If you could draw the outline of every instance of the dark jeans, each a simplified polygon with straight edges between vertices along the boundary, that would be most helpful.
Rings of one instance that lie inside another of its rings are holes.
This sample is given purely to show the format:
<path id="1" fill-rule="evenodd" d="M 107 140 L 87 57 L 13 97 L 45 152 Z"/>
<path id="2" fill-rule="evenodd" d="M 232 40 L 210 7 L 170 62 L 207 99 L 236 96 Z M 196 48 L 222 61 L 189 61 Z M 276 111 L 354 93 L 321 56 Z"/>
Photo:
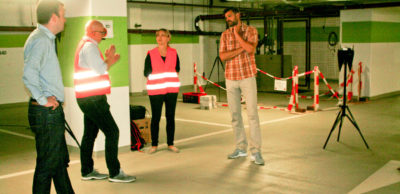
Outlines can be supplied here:
<path id="1" fill-rule="evenodd" d="M 109 172 L 109 176 L 113 177 L 119 174 L 120 168 L 120 163 L 118 159 L 118 151 L 119 131 L 118 127 L 111 114 L 110 110 L 110 106 L 107 101 L 107 97 L 104 95 L 99 96 L 94 96 L 83 98 L 78 98 L 77 101 L 80 108 L 84 114 L 84 133 L 81 144 L 81 171 L 82 177 L 92 172 L 94 164 L 92 157 L 94 143 L 100 129 L 104 133 L 105 137 L 105 156 L 106 162 Z"/>
<path id="2" fill-rule="evenodd" d="M 67 169 L 69 161 L 69 157 L 65 137 L 65 122 L 63 109 L 61 105 L 56 109 L 52 111 L 52 107 L 50 108 L 39 105 L 34 105 L 35 101 L 31 99 L 29 103 L 28 118 L 30 126 L 35 135 L 37 156 L 33 184 L 33 193 L 50 193 L 52 179 L 57 193 L 69 194 L 74 192 L 69 178 Z"/>
<path id="3" fill-rule="evenodd" d="M 163 103 L 165 102 L 166 110 L 165 112 L 166 116 L 166 122 L 167 142 L 168 146 L 174 145 L 175 121 L 175 112 L 177 100 L 178 93 L 167 93 L 169 94 L 161 95 L 151 95 L 149 96 L 150 100 L 152 113 L 151 126 L 151 130 L 152 146 L 158 146 L 159 128 L 159 126 L 161 115 Z"/>

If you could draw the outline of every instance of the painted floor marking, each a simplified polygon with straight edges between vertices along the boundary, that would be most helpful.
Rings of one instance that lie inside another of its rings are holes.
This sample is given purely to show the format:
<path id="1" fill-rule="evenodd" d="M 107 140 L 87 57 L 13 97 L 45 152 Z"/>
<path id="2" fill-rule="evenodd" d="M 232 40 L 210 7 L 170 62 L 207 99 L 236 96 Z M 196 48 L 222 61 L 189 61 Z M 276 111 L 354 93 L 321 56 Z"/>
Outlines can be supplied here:
<path id="1" fill-rule="evenodd" d="M 232 128 L 231 128 L 220 131 L 218 131 L 205 134 L 191 137 L 179 140 L 176 140 L 175 143 L 177 144 L 202 138 L 216 135 L 225 133 L 233 131 L 232 130 Z M 28 174 L 33 173 L 34 173 L 34 169 L 30 170 L 28 170 L 10 174 L 2 175 L 0 175 L 0 180 Z M 302 115 L 297 115 L 289 117 L 261 122 L 260 125 L 263 125 L 278 122 L 292 119 L 305 116 L 308 114 L 304 114 Z M 199 123 L 211 125 L 222 126 L 230 126 L 232 125 L 221 124 L 217 123 L 205 122 L 190 120 L 176 118 L 176 120 L 187 122 Z M 13 135 L 24 137 L 30 139 L 34 139 L 34 137 L 20 134 L 3 130 L 0 129 L 0 132 L 2 132 Z M 80 163 L 80 160 L 75 160 L 68 163 L 71 165 Z M 165 147 L 168 145 L 166 144 L 161 144 L 163 145 L 159 145 L 159 147 Z M 247 124 L 245 127 L 248 128 Z"/>
<path id="2" fill-rule="evenodd" d="M 29 170 L 28 170 L 15 173 L 8 174 L 0 176 L 0 180 L 14 177 L 28 174 L 34 173 L 35 170 L 33 169 Z M 80 160 L 73 160 L 75 161 L 70 161 L 70 163 L 68 164 L 73 165 L 71 164 L 76 164 L 80 163 Z"/>
<path id="3" fill-rule="evenodd" d="M 35 137 L 33 136 L 27 135 L 19 133 L 13 132 L 6 130 L 0 129 L 0 132 L 13 135 L 21 137 L 28 139 L 33 139 L 34 141 Z"/>
<path id="4" fill-rule="evenodd" d="M 392 160 L 391 160 L 373 174 L 370 176 L 360 184 L 348 193 L 351 194 L 358 194 L 367 192 L 375 190 L 395 183 L 400 182 L 400 172 L 396 169 L 400 167 L 400 161 Z"/>

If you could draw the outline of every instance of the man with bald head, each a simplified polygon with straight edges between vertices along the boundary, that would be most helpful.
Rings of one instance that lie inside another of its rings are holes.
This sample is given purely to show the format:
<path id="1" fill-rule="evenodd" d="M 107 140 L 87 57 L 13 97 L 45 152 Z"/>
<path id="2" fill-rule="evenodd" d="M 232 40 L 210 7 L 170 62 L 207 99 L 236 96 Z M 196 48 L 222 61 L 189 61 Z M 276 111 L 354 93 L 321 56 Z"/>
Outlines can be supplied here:
<path id="1" fill-rule="evenodd" d="M 115 46 L 111 45 L 105 52 L 105 59 L 97 45 L 106 37 L 107 32 L 102 23 L 95 20 L 87 21 L 85 28 L 86 33 L 78 45 L 75 55 L 74 68 L 75 66 L 74 75 L 75 92 L 78 104 L 84 115 L 84 133 L 81 144 L 81 170 L 82 180 L 96 180 L 108 178 L 110 182 L 132 182 L 136 180 L 136 177 L 127 175 L 122 171 L 118 157 L 118 151 L 119 129 L 110 112 L 110 105 L 108 104 L 106 94 L 110 94 L 111 90 L 111 86 L 108 71 L 119 59 L 120 55 L 115 52 Z M 94 143 L 100 129 L 105 134 L 105 156 L 107 167 L 109 171 L 109 175 L 100 173 L 94 169 L 94 163 L 92 157 Z"/>

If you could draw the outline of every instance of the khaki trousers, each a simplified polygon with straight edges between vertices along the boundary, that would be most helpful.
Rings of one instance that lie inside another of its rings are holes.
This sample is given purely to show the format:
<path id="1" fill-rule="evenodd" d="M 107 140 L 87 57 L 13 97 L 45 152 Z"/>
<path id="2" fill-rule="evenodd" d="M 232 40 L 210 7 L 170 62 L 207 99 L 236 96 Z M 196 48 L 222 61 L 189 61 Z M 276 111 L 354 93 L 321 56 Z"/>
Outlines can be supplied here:
<path id="1" fill-rule="evenodd" d="M 228 103 L 232 119 L 232 125 L 235 137 L 236 144 L 236 148 L 247 151 L 248 144 L 244 127 L 241 111 L 241 94 L 245 97 L 249 126 L 249 142 L 250 152 L 254 154 L 261 151 L 261 135 L 258 112 L 257 105 L 257 88 L 255 76 L 241 80 L 226 80 L 227 94 Z"/>

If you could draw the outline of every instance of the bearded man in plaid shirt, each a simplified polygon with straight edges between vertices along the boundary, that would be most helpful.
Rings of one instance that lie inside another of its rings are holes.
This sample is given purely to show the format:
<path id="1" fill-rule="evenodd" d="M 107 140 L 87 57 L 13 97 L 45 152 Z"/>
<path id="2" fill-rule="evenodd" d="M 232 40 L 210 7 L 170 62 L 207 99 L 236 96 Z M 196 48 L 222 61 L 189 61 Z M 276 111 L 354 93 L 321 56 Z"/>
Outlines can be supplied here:
<path id="1" fill-rule="evenodd" d="M 221 43 L 219 52 L 221 60 L 226 62 L 225 76 L 226 82 L 228 103 L 232 118 L 232 124 L 235 136 L 236 148 L 232 154 L 228 155 L 228 159 L 234 159 L 247 156 L 247 146 L 249 144 L 251 155 L 251 161 L 259 165 L 264 165 L 264 161 L 261 155 L 261 134 L 257 106 L 257 87 L 255 77 L 257 73 L 255 61 L 255 53 L 258 40 L 258 33 L 256 29 L 241 22 L 239 9 L 235 8 L 226 8 L 224 11 L 224 15 L 229 28 L 221 34 Z M 241 98 L 242 94 L 245 98 L 250 129 L 249 139 L 249 143 L 247 141 L 246 134 L 241 113 Z"/>

